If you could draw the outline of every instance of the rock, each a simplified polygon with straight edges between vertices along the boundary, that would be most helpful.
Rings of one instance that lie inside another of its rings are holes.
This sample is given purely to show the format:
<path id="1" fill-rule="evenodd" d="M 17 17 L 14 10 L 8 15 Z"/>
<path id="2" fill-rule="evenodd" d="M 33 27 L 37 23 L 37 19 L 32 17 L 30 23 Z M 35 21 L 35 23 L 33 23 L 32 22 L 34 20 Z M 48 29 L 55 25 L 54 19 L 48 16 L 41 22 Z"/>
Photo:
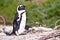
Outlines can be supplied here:
<path id="1" fill-rule="evenodd" d="M 0 36 L 6 36 L 6 34 L 4 33 L 0 33 Z"/>
<path id="2" fill-rule="evenodd" d="M 24 35 L 18 35 L 20 36 L 13 35 L 9 36 L 2 32 L 0 34 L 0 40 L 60 40 L 60 30 L 55 30 L 50 28 L 40 27 L 32 27 L 34 28 L 30 28 L 30 29 L 25 31 L 26 34 Z M 11 27 L 9 26 L 4 26 L 5 27 L 4 31 L 5 29 L 5 32 L 11 32 L 12 30 L 12 25 Z M 2 27 L 3 27 L 2 25 L 1 28 Z M 42 32 L 41 33 L 41 31 L 42 31 Z M 3 28 L 2 28 L 2 29 L 3 29 Z"/>
<path id="3" fill-rule="evenodd" d="M 4 32 L 12 32 L 13 28 L 14 27 L 5 27 L 4 30 Z"/>

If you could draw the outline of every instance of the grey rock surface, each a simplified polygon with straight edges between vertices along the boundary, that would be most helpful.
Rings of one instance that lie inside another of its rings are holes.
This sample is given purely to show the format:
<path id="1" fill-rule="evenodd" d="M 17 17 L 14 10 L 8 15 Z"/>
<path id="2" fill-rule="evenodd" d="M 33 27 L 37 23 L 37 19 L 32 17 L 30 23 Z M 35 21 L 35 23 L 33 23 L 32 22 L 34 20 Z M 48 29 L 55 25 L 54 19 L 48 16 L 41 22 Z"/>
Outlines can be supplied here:
<path id="1" fill-rule="evenodd" d="M 28 31 L 28 33 L 26 35 L 19 35 L 19 36 L 16 36 L 16 35 L 10 35 L 10 36 L 7 35 L 5 34 L 3 29 L 5 28 L 5 32 L 8 29 L 8 32 L 10 32 L 10 30 L 12 30 L 12 26 L 2 26 L 1 24 L 0 29 L 1 32 L 0 32 L 0 40 L 60 40 L 60 30 L 54 30 L 53 29 L 48 31 L 49 28 L 45 28 L 45 29 L 43 28 L 43 29 L 39 29 L 37 28 L 36 31 L 35 28 L 33 29 L 32 27 L 31 30 Z M 45 31 L 45 29 L 48 29 Z M 41 30 L 43 30 L 42 32 Z M 6 28 L 7 27 L 7 28 Z M 9 29 L 8 28 L 9 28 Z M 11 28 L 11 29 L 10 29 Z M 37 29 L 38 29 L 38 30 Z M 44 29 L 44 30 L 43 30 Z"/>

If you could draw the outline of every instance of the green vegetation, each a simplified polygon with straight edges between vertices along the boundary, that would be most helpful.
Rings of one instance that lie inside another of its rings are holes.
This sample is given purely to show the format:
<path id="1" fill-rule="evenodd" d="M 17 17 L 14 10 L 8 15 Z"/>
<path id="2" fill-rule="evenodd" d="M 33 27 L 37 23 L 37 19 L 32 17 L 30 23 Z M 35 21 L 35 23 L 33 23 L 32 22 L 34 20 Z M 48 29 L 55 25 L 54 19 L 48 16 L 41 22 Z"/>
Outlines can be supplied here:
<path id="1" fill-rule="evenodd" d="M 5 17 L 7 21 L 7 24 L 12 24 L 13 22 L 14 16 L 16 12 L 16 7 L 20 4 L 24 4 L 26 6 L 27 20 L 27 24 L 32 25 L 30 26 L 35 26 L 41 24 L 43 24 L 44 26 L 44 24 L 49 27 L 54 27 L 55 23 L 59 18 L 60 20 L 60 0 L 47 0 L 47 1 L 43 3 L 39 3 L 38 5 L 32 1 L 28 2 L 30 1 L 26 1 L 22 0 L 21 1 L 15 0 L 16 1 L 12 0 L 0 0 L 0 15 L 6 16 Z M 39 22 L 39 24 L 36 24 L 36 22 Z"/>

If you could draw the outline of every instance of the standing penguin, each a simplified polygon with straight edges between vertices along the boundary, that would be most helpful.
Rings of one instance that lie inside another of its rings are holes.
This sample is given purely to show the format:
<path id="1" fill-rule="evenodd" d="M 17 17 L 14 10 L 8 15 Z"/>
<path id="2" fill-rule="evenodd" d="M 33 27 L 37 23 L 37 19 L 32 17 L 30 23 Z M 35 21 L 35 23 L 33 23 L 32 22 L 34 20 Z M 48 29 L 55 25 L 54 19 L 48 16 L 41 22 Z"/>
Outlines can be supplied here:
<path id="1" fill-rule="evenodd" d="M 14 18 L 13 24 L 13 28 L 12 32 L 4 32 L 8 35 L 14 34 L 18 35 L 22 34 L 25 30 L 29 30 L 30 26 L 26 25 L 26 17 L 25 6 L 24 5 L 20 5 L 17 7 L 17 11 Z"/>
<path id="2" fill-rule="evenodd" d="M 14 34 L 19 35 L 25 31 L 26 20 L 26 16 L 25 7 L 24 5 L 19 5 L 17 8 L 17 12 L 14 19 L 13 24 L 13 33 L 16 33 Z"/>

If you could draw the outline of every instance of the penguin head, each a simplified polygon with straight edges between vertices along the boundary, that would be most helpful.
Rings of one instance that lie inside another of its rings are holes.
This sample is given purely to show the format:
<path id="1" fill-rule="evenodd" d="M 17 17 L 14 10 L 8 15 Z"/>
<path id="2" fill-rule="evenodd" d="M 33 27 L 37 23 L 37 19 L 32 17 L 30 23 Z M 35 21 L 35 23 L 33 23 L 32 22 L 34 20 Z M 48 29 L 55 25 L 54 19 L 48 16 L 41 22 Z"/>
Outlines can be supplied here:
<path id="1" fill-rule="evenodd" d="M 19 5 L 17 8 L 18 11 L 23 10 L 25 10 L 25 5 Z"/>

